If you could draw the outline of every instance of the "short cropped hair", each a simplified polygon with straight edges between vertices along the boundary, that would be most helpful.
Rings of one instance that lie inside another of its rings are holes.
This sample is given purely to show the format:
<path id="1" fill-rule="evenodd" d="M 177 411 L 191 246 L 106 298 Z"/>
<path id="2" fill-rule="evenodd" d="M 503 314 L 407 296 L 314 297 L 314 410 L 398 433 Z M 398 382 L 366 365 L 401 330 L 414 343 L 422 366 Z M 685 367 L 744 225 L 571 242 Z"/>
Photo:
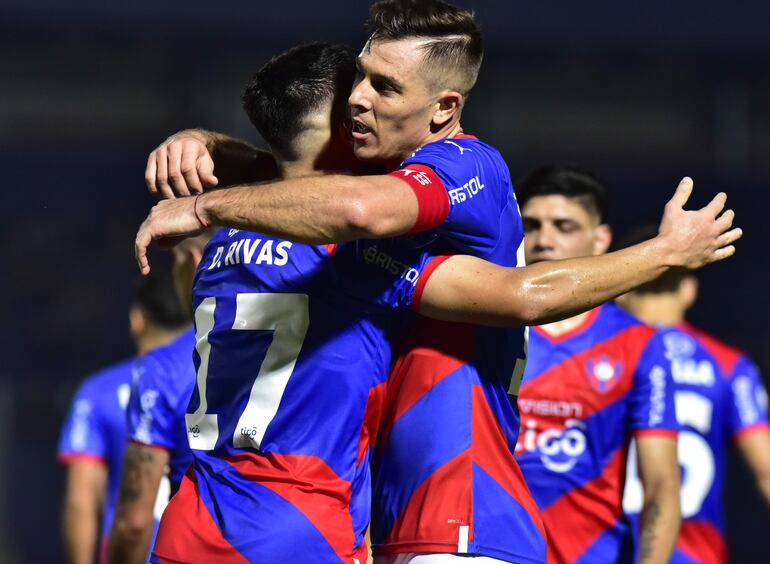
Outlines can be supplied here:
<path id="1" fill-rule="evenodd" d="M 576 165 L 559 164 L 545 166 L 535 169 L 517 183 L 515 190 L 518 203 L 522 207 L 532 198 L 537 196 L 560 195 L 577 202 L 590 214 L 597 218 L 600 224 L 607 223 L 607 200 L 605 184 L 593 173 Z"/>
<path id="2" fill-rule="evenodd" d="M 381 0 L 370 7 L 370 17 L 366 24 L 371 41 L 419 38 L 428 40 L 423 47 L 425 68 L 436 70 L 432 74 L 433 81 L 441 88 L 452 88 L 464 95 L 468 94 L 476 82 L 483 57 L 483 43 L 481 33 L 472 13 L 439 0 Z"/>
<path id="3" fill-rule="evenodd" d="M 150 275 L 137 279 L 134 286 L 133 304 L 141 309 L 150 323 L 161 328 L 171 330 L 180 328 L 190 323 L 189 315 L 183 307 L 176 291 L 171 268 L 154 268 Z"/>
<path id="4" fill-rule="evenodd" d="M 687 270 L 680 268 L 670 268 L 663 274 L 657 278 L 637 288 L 634 292 L 645 294 L 651 294 L 672 293 L 677 291 L 685 277 L 694 275 Z M 613 246 L 613 250 L 618 250 L 644 242 L 657 236 L 659 230 L 657 225 L 648 224 L 632 229 Z"/>
<path id="5" fill-rule="evenodd" d="M 304 118 L 331 100 L 335 102 L 336 117 L 341 120 L 346 110 L 346 102 L 351 90 L 356 73 L 355 50 L 345 45 L 317 42 L 295 47 L 273 58 L 251 77 L 244 87 L 241 95 L 243 107 L 252 123 L 277 156 L 287 160 L 295 160 L 299 157 L 293 142 L 302 131 Z"/>

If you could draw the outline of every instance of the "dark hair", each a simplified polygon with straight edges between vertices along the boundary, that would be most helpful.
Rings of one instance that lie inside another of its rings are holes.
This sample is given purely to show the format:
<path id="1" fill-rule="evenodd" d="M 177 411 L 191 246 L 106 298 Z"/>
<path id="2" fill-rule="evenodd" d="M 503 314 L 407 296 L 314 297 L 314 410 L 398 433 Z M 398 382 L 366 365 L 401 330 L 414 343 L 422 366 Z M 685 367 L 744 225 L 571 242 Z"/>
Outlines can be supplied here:
<path id="1" fill-rule="evenodd" d="M 669 293 L 676 292 L 679 288 L 683 279 L 693 274 L 684 269 L 678 268 L 671 268 L 657 278 L 637 288 L 634 292 L 652 294 Z M 634 228 L 618 241 L 617 245 L 613 246 L 613 250 L 617 250 L 641 243 L 657 236 L 659 230 L 657 225 L 648 224 Z"/>
<path id="2" fill-rule="evenodd" d="M 346 102 L 351 90 L 356 71 L 355 62 L 356 52 L 348 46 L 328 43 L 311 43 L 295 47 L 273 58 L 253 75 L 244 87 L 241 95 L 243 107 L 252 123 L 274 152 L 284 159 L 295 160 L 299 157 L 292 143 L 301 132 L 303 118 L 331 99 L 335 99 L 335 118 L 342 120 L 346 110 Z"/>
<path id="3" fill-rule="evenodd" d="M 134 304 L 142 309 L 147 318 L 152 324 L 165 329 L 178 329 L 190 323 L 189 315 L 183 307 L 175 288 L 173 277 L 170 268 L 161 268 L 159 264 L 155 266 L 149 276 L 139 278 L 134 285 Z"/>
<path id="4" fill-rule="evenodd" d="M 467 94 L 475 84 L 483 57 L 483 43 L 480 30 L 474 19 L 473 13 L 439 0 L 381 0 L 370 7 L 370 17 L 366 24 L 372 40 L 395 40 L 411 38 L 423 38 L 429 40 L 424 46 L 426 68 L 434 70 L 433 74 L 434 78 L 459 91 L 463 94 Z M 454 80 L 455 84 L 448 84 L 446 80 Z"/>
<path id="5" fill-rule="evenodd" d="M 607 223 L 607 201 L 605 185 L 597 176 L 587 170 L 575 165 L 550 165 L 535 169 L 517 183 L 515 191 L 519 205 L 523 207 L 530 199 L 537 196 L 559 195 L 575 200 L 587 211 L 596 216 L 601 224 Z"/>

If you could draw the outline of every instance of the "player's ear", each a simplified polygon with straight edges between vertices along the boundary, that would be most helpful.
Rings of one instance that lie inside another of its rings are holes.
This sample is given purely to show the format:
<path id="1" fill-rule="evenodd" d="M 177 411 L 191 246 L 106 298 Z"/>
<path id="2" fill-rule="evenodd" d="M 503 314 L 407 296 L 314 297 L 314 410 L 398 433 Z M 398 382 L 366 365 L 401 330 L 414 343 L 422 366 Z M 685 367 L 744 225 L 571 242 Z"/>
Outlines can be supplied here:
<path id="1" fill-rule="evenodd" d="M 594 247 L 594 255 L 598 255 L 606 253 L 610 246 L 612 241 L 612 232 L 611 227 L 607 224 L 601 224 L 595 228 Z"/>
<path id="2" fill-rule="evenodd" d="M 432 125 L 438 128 L 443 126 L 459 113 L 463 103 L 463 95 L 458 92 L 449 90 L 445 90 L 441 94 L 436 104 L 436 108 L 432 120 Z"/>
<path id="3" fill-rule="evenodd" d="M 145 315 L 139 306 L 133 305 L 129 311 L 129 329 L 132 338 L 136 341 L 144 331 L 146 326 L 146 322 Z"/>
<path id="4" fill-rule="evenodd" d="M 697 299 L 699 286 L 697 278 L 691 275 L 687 275 L 681 281 L 679 287 L 679 293 L 685 308 L 686 309 L 690 309 Z"/>

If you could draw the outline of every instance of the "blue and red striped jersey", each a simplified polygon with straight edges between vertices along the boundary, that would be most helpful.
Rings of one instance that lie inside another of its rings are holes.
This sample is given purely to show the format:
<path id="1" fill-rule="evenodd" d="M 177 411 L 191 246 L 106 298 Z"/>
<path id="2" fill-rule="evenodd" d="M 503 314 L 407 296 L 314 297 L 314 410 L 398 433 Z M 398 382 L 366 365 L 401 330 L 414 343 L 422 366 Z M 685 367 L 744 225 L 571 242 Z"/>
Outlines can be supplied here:
<path id="1" fill-rule="evenodd" d="M 391 342 L 400 334 L 420 272 L 431 256 L 417 248 L 401 254 L 396 240 L 331 246 L 309 246 L 246 231 L 219 229 L 207 246 L 194 283 L 193 300 L 196 340 L 194 358 L 197 380 L 186 416 L 186 428 L 195 461 L 164 514 L 154 552 L 155 561 L 270 562 L 365 562 L 366 552 L 362 537 L 369 519 L 369 447 L 379 422 L 384 385 L 391 359 Z"/>
<path id="2" fill-rule="evenodd" d="M 754 431 L 768 429 L 768 398 L 756 366 L 740 351 L 726 345 L 688 324 L 662 330 L 666 354 L 671 361 L 675 392 L 676 412 L 680 428 L 678 455 L 682 473 L 681 501 L 682 523 L 680 535 L 671 561 L 678 564 L 702 563 L 715 564 L 728 561 L 722 500 L 726 468 L 727 449 L 730 443 Z M 634 458 L 630 457 L 624 506 L 637 530 L 643 492 L 636 471 Z"/>
<path id="3" fill-rule="evenodd" d="M 631 560 L 631 532 L 621 506 L 626 470 L 627 451 L 632 436 L 639 433 L 664 433 L 676 437 L 676 425 L 670 364 L 664 354 L 662 339 L 657 333 L 613 304 L 607 304 L 590 311 L 580 326 L 555 338 L 540 328 L 533 328 L 530 334 L 527 365 L 520 394 L 521 431 L 517 448 L 517 459 L 543 517 L 548 534 L 548 562 L 610 562 Z"/>
<path id="4" fill-rule="evenodd" d="M 519 427 L 515 398 L 525 362 L 524 331 L 487 328 L 419 319 L 406 339 L 389 378 L 382 429 L 377 440 L 374 471 L 372 542 L 376 554 L 435 552 L 475 554 L 519 562 L 544 562 L 545 544 L 543 525 L 513 455 Z M 422 204 L 444 209 L 442 213 L 421 209 L 420 225 L 433 227 L 414 239 L 437 252 L 473 254 L 504 266 L 516 267 L 523 238 L 521 221 L 507 167 L 497 151 L 474 137 L 462 136 L 430 143 L 417 151 L 393 174 L 409 180 Z"/>
<path id="5" fill-rule="evenodd" d="M 176 492 L 187 469 L 193 460 L 187 438 L 184 416 L 195 382 L 195 371 L 192 359 L 192 351 L 195 345 L 194 331 L 190 328 L 170 343 L 152 350 L 137 359 L 127 411 L 128 438 L 137 443 L 166 450 L 169 454 L 169 483 L 163 492 L 163 483 L 159 493 L 159 502 L 164 507 L 171 494 Z"/>
<path id="6" fill-rule="evenodd" d="M 107 490 L 105 494 L 101 526 L 102 548 L 99 561 L 104 563 L 106 555 L 104 551 L 106 540 L 111 528 L 117 503 L 122 470 L 122 464 L 127 435 L 125 411 L 130 395 L 130 386 L 135 359 L 130 359 L 114 365 L 89 376 L 82 384 L 77 392 L 62 429 L 58 449 L 59 460 L 65 464 L 76 459 L 91 459 L 107 466 L 108 474 Z"/>

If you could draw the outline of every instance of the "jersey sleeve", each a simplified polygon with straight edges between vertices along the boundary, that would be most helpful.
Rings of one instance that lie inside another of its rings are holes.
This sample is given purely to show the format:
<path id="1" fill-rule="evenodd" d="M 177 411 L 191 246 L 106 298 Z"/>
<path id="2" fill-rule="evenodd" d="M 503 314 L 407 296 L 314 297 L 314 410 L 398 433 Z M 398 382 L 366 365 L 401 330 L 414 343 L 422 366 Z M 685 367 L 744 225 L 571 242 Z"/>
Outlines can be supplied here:
<path id="1" fill-rule="evenodd" d="M 158 447 L 170 450 L 174 445 L 178 430 L 175 425 L 179 423 L 178 416 L 170 403 L 164 380 L 165 370 L 162 364 L 154 359 L 151 354 L 143 357 L 137 361 L 137 366 L 132 384 L 131 395 L 127 409 L 127 420 L 128 436 L 130 440 L 146 445 Z"/>
<path id="2" fill-rule="evenodd" d="M 636 436 L 644 436 L 650 434 L 658 434 L 674 436 L 678 433 L 679 427 L 676 417 L 675 406 L 675 391 L 670 362 L 665 355 L 665 351 L 660 334 L 655 334 L 650 339 L 639 358 L 634 375 L 634 382 L 631 393 L 631 404 L 630 408 L 631 428 Z"/>
<path id="3" fill-rule="evenodd" d="M 736 439 L 743 435 L 756 429 L 768 427 L 768 396 L 757 367 L 744 355 L 737 363 L 729 382 L 730 388 L 729 399 L 729 424 L 732 435 Z"/>
<path id="4" fill-rule="evenodd" d="M 513 201 L 513 192 L 502 157 L 494 158 L 478 144 L 470 144 L 467 139 L 454 140 L 445 139 L 422 147 L 403 163 L 402 167 L 391 174 L 408 182 L 416 194 L 419 204 L 418 220 L 413 232 L 432 230 L 447 241 L 457 252 L 484 257 L 497 248 L 501 238 L 500 218 L 504 208 Z M 506 175 L 499 174 L 504 167 Z"/>
<path id="5" fill-rule="evenodd" d="M 100 411 L 103 405 L 93 388 L 85 384 L 79 389 L 74 399 L 62 429 L 58 449 L 58 458 L 62 463 L 67 463 L 74 459 L 83 458 L 89 458 L 106 464 L 108 456 L 109 434 Z"/>

